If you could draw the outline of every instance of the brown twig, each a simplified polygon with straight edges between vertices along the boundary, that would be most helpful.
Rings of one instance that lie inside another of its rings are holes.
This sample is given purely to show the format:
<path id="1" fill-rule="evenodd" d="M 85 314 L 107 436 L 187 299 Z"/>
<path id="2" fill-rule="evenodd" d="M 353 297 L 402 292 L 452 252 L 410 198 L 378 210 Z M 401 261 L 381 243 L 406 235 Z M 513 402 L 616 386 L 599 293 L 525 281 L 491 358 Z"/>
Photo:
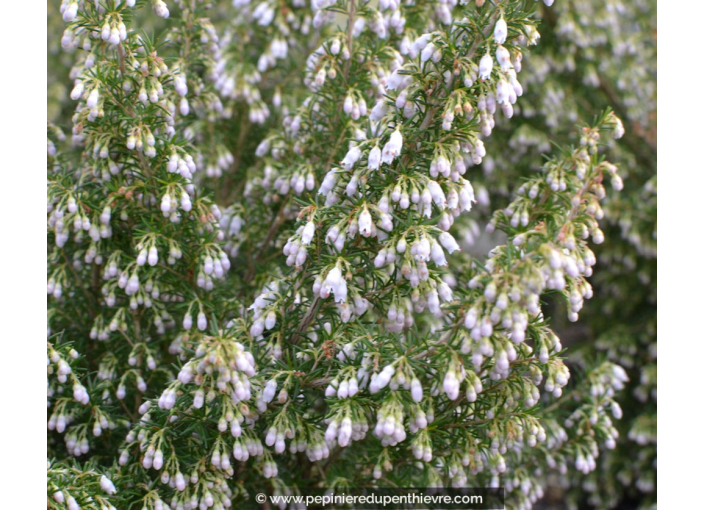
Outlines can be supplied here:
<path id="1" fill-rule="evenodd" d="M 308 310 L 304 316 L 298 328 L 298 332 L 292 336 L 290 342 L 293 346 L 300 340 L 301 336 L 308 328 L 312 322 L 316 315 L 318 310 L 318 306 L 321 300 L 320 295 L 316 296 Z"/>

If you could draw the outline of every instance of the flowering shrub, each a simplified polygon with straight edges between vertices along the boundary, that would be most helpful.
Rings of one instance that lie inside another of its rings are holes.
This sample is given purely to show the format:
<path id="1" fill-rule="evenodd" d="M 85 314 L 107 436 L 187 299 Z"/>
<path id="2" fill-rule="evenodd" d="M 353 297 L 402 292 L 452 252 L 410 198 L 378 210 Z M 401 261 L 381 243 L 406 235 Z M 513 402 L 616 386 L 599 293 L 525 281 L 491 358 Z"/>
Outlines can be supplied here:
<path id="1" fill-rule="evenodd" d="M 644 199 L 614 198 L 625 186 L 622 173 L 606 156 L 630 154 L 612 141 L 625 135 L 624 123 L 608 106 L 612 101 L 629 122 L 650 120 L 638 103 L 648 94 L 635 76 L 622 106 L 618 93 L 587 107 L 551 109 L 554 99 L 578 93 L 539 85 L 552 72 L 570 72 L 570 51 L 540 50 L 541 40 L 561 36 L 576 48 L 609 46 L 574 36 L 599 30 L 567 28 L 570 15 L 587 24 L 584 2 L 500 2 L 312 0 L 248 2 L 108 0 L 102 3 L 64 0 L 49 24 L 63 20 L 62 50 L 71 55 L 69 104 L 56 99 L 57 120 L 47 126 L 48 304 L 48 507 L 55 508 L 203 509 L 256 506 L 252 493 L 295 494 L 309 487 L 417 486 L 503 486 L 509 508 L 530 508 L 555 474 L 579 480 L 594 494 L 597 462 L 606 470 L 624 460 L 603 453 L 618 446 L 619 393 L 630 379 L 624 368 L 641 370 L 636 398 L 654 398 L 655 364 L 636 361 L 641 341 L 653 357 L 654 328 L 620 307 L 624 289 L 609 283 L 623 266 L 644 264 L 637 278 L 649 278 L 655 243 L 644 239 L 655 209 L 655 184 L 645 170 L 633 182 L 647 182 Z M 572 361 L 561 340 L 562 316 L 576 322 L 583 307 L 608 359 L 586 352 Z M 640 415 L 627 436 L 644 445 L 655 440 L 647 415 Z M 607 268 L 598 267 L 594 247 L 611 237 L 627 239 L 604 250 Z M 615 67 L 596 68 L 594 52 L 585 51 L 583 70 L 618 74 Z M 591 496 L 597 504 L 617 501 L 623 489 L 610 485 L 608 494 Z M 584 303 L 597 295 L 608 321 Z M 562 144 L 538 165 L 536 155 L 550 151 L 549 136 Z M 540 16 L 549 18 L 550 35 L 537 32 Z M 65 111 L 72 111 L 68 137 L 61 128 Z M 535 112 L 546 118 L 542 131 L 535 126 Z M 571 362 L 580 362 L 579 376 L 570 377 Z M 489 198 L 504 204 L 492 212 Z M 479 237 L 480 225 L 494 236 Z"/>

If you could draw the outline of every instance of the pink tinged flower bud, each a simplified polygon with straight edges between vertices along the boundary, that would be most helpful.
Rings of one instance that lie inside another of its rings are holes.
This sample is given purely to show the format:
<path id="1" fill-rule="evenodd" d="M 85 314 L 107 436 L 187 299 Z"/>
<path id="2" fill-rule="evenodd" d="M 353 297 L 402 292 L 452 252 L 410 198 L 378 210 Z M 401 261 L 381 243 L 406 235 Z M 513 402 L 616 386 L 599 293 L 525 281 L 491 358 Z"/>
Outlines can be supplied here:
<path id="1" fill-rule="evenodd" d="M 67 22 L 71 22 L 77 17 L 78 4 L 77 0 L 69 2 L 62 15 L 63 21 Z M 69 498 L 72 499 L 74 498 Z M 74 503 L 75 505 L 75 500 Z"/>
<path id="2" fill-rule="evenodd" d="M 182 97 L 186 95 L 188 91 L 187 80 L 185 74 L 178 74 L 174 79 L 174 86 L 176 91 L 178 95 Z"/>
<path id="3" fill-rule="evenodd" d="M 389 211 L 389 199 L 387 195 L 383 195 L 378 204 L 377 205 L 380 211 L 384 213 L 388 213 Z"/>
<path id="4" fill-rule="evenodd" d="M 381 151 L 377 145 L 370 151 L 368 158 L 368 168 L 371 170 L 376 170 L 379 168 L 381 160 Z"/>
<path id="5" fill-rule="evenodd" d="M 392 365 L 387 365 L 379 374 L 376 379 L 376 384 L 379 390 L 383 389 L 389 382 L 396 371 Z"/>
<path id="6" fill-rule="evenodd" d="M 515 343 L 522 343 L 525 339 L 525 331 L 522 326 L 518 324 L 514 324 L 513 328 L 511 332 L 511 340 Z"/>
<path id="7" fill-rule="evenodd" d="M 410 205 L 410 199 L 408 193 L 404 191 L 404 192 L 401 193 L 399 202 L 399 206 L 403 209 L 407 209 Z"/>
<path id="8" fill-rule="evenodd" d="M 295 194 L 301 194 L 305 188 L 305 178 L 302 176 L 298 175 L 294 175 L 291 180 L 291 183 L 290 183 L 294 190 Z"/>
<path id="9" fill-rule="evenodd" d="M 474 191 L 469 181 L 465 181 L 465 185 L 463 187 L 460 191 L 459 198 L 459 202 L 460 208 L 464 211 L 471 211 L 472 203 L 476 202 L 474 195 Z"/>
<path id="10" fill-rule="evenodd" d="M 616 117 L 613 118 L 617 119 L 615 121 L 616 124 L 614 128 L 613 133 L 614 138 L 618 139 L 622 137 L 625 133 L 625 130 L 622 121 Z"/>
<path id="11" fill-rule="evenodd" d="M 347 95 L 344 101 L 343 106 L 343 111 L 347 114 L 349 115 L 352 111 L 354 106 L 354 102 L 352 97 L 349 95 Z"/>
<path id="12" fill-rule="evenodd" d="M 344 380 L 340 385 L 337 391 L 337 397 L 341 399 L 347 398 L 349 395 L 348 390 L 349 392 L 349 385 L 348 381 Z"/>
<path id="13" fill-rule="evenodd" d="M 118 27 L 112 27 L 109 34 L 108 41 L 111 45 L 115 46 L 119 44 L 121 40 L 121 38 L 120 31 Z"/>
<path id="14" fill-rule="evenodd" d="M 452 301 L 453 297 L 452 291 L 450 287 L 447 283 L 443 282 L 438 286 L 438 293 L 440 297 L 444 302 L 448 302 Z"/>
<path id="15" fill-rule="evenodd" d="M 407 243 L 405 238 L 401 238 L 398 242 L 396 246 L 396 251 L 401 254 L 405 252 L 406 251 Z"/>
<path id="16" fill-rule="evenodd" d="M 339 268 L 335 265 L 328 273 L 325 280 L 324 284 L 329 286 L 333 288 L 339 285 L 342 280 L 342 274 Z"/>
<path id="17" fill-rule="evenodd" d="M 512 88 L 506 80 L 501 79 L 497 82 L 496 89 L 496 100 L 498 104 L 503 104 L 509 102 L 510 91 Z"/>
<path id="18" fill-rule="evenodd" d="M 266 318 L 265 325 L 266 329 L 269 330 L 276 326 L 276 315 L 274 311 L 270 311 L 267 316 Z"/>
<path id="19" fill-rule="evenodd" d="M 387 105 L 385 100 L 379 100 L 372 109 L 370 115 L 370 119 L 374 121 L 374 122 L 378 122 L 386 115 L 387 111 Z"/>
<path id="20" fill-rule="evenodd" d="M 212 257 L 209 255 L 207 255 L 204 260 L 203 266 L 203 270 L 205 274 L 209 275 L 213 273 L 214 268 L 213 261 Z"/>
<path id="21" fill-rule="evenodd" d="M 403 143 L 403 138 L 401 133 L 399 129 L 396 129 L 391 135 L 388 142 L 386 143 L 382 152 L 382 162 L 388 164 L 393 163 L 394 158 L 400 155 L 402 149 Z"/>
<path id="22" fill-rule="evenodd" d="M 161 211 L 165 214 L 167 214 L 171 212 L 171 197 L 169 193 L 167 193 L 162 197 L 161 204 Z"/>
<path id="23" fill-rule="evenodd" d="M 351 438 L 352 433 L 351 426 L 347 428 L 343 426 L 338 436 L 338 443 L 340 447 L 344 447 L 348 446 Z"/>
<path id="24" fill-rule="evenodd" d="M 178 491 L 181 492 L 185 490 L 186 484 L 185 478 L 181 472 L 177 472 L 177 473 L 174 480 L 175 480 L 175 486 Z"/>
<path id="25" fill-rule="evenodd" d="M 139 266 L 143 266 L 146 262 L 147 256 L 147 250 L 145 249 L 141 249 L 137 257 L 136 261 Z"/>
<path id="26" fill-rule="evenodd" d="M 420 382 L 417 378 L 413 378 L 411 382 L 411 396 L 415 402 L 420 402 L 423 397 L 423 390 Z"/>
<path id="27" fill-rule="evenodd" d="M 543 344 L 540 349 L 539 354 L 539 359 L 540 363 L 545 364 L 549 361 L 549 354 L 547 346 Z"/>
<path id="28" fill-rule="evenodd" d="M 592 241 L 596 244 L 600 244 L 604 242 L 604 234 L 602 230 L 596 227 L 592 233 Z"/>
<path id="29" fill-rule="evenodd" d="M 285 444 L 284 437 L 282 436 L 278 436 L 275 445 L 275 452 L 278 453 L 282 453 L 285 449 Z"/>
<path id="30" fill-rule="evenodd" d="M 436 289 L 432 289 L 426 296 L 428 308 L 430 312 L 436 315 L 440 313 L 439 297 Z"/>
<path id="31" fill-rule="evenodd" d="M 388 436 L 390 436 L 394 434 L 396 427 L 396 421 L 392 415 L 388 415 L 384 421 L 383 426 L 383 433 Z"/>
<path id="32" fill-rule="evenodd" d="M 431 247 L 428 238 L 424 237 L 418 241 L 416 252 L 416 260 L 420 262 L 426 262 L 430 260 Z"/>
<path id="33" fill-rule="evenodd" d="M 454 371 L 450 369 L 446 375 L 443 382 L 443 388 L 445 392 L 450 400 L 455 400 L 459 395 L 459 381 L 458 381 Z"/>
<path id="34" fill-rule="evenodd" d="M 411 51 L 413 58 L 426 47 L 431 36 L 430 34 L 423 34 L 416 39 L 413 43 L 411 47 Z M 413 56 L 413 53 L 415 53 L 415 56 Z"/>
<path id="35" fill-rule="evenodd" d="M 87 107 L 92 109 L 96 107 L 99 101 L 100 96 L 99 95 L 99 91 L 98 86 L 91 91 L 87 100 Z"/>
<path id="36" fill-rule="evenodd" d="M 335 225 L 335 226 L 331 227 L 326 234 L 325 240 L 327 244 L 331 244 L 335 242 L 338 237 L 340 233 L 339 227 Z"/>
<path id="37" fill-rule="evenodd" d="M 267 403 L 271 402 L 274 398 L 277 387 L 276 379 L 270 379 L 266 385 L 262 394 L 262 400 Z"/>
<path id="38" fill-rule="evenodd" d="M 117 492 L 113 483 L 113 482 L 104 475 L 102 475 L 100 479 L 100 485 L 102 490 L 109 494 L 114 494 Z"/>
<path id="39" fill-rule="evenodd" d="M 193 405 L 196 409 L 200 409 L 203 406 L 205 394 L 203 389 L 198 389 L 195 394 L 194 398 Z"/>
<path id="40" fill-rule="evenodd" d="M 490 54 L 488 53 L 481 58 L 479 65 L 479 76 L 482 80 L 486 80 L 490 76 L 493 66 L 493 60 Z"/>
<path id="41" fill-rule="evenodd" d="M 301 246 L 298 251 L 296 255 L 295 261 L 295 265 L 300 267 L 304 264 L 307 258 L 307 250 L 305 247 Z"/>
<path id="42" fill-rule="evenodd" d="M 131 150 L 135 149 L 137 142 L 137 138 L 133 135 L 131 134 L 127 137 L 126 142 L 126 147 L 130 150 Z"/>
<path id="43" fill-rule="evenodd" d="M 310 244 L 315 233 L 315 225 L 313 221 L 309 221 L 305 226 L 301 235 L 301 243 L 304 245 L 308 245 Z"/>
<path id="44" fill-rule="evenodd" d="M 205 313 L 201 312 L 200 311 L 197 317 L 197 325 L 198 329 L 202 331 L 206 329 L 207 325 L 207 319 Z"/>
<path id="45" fill-rule="evenodd" d="M 326 77 L 326 72 L 324 68 L 321 68 L 317 73 L 315 78 L 315 82 L 320 88 L 324 85 Z"/>
<path id="46" fill-rule="evenodd" d="M 135 294 L 139 289 L 140 285 L 138 277 L 135 272 L 129 279 L 125 288 L 126 294 L 131 295 Z"/>
<path id="47" fill-rule="evenodd" d="M 494 31 L 494 37 L 495 43 L 500 45 L 505 43 L 507 37 L 508 31 L 507 23 L 502 16 L 496 23 Z"/>
<path id="48" fill-rule="evenodd" d="M 444 210 L 446 205 L 446 197 L 440 185 L 435 181 L 432 180 L 428 182 L 427 188 L 435 205 L 441 210 Z M 449 161 L 448 163 L 448 170 L 449 168 Z"/>
<path id="49" fill-rule="evenodd" d="M 617 365 L 613 365 L 612 370 L 614 377 L 618 380 L 622 382 L 627 382 L 630 380 L 629 379 L 625 371 L 621 366 Z"/>
<path id="50" fill-rule="evenodd" d="M 393 229 L 393 219 L 391 215 L 382 212 L 380 216 L 380 225 L 381 229 L 387 232 L 391 232 Z"/>
<path id="51" fill-rule="evenodd" d="M 354 377 L 349 380 L 348 390 L 348 394 L 350 398 L 357 394 L 359 388 L 357 379 Z"/>
<path id="52" fill-rule="evenodd" d="M 447 266 L 447 261 L 443 250 L 441 246 L 437 242 L 433 241 L 431 245 L 431 257 L 436 266 Z"/>
<path id="53" fill-rule="evenodd" d="M 268 432 L 265 438 L 265 444 L 268 446 L 273 446 L 276 441 L 277 436 L 276 432 L 277 432 L 275 427 L 271 427 Z"/>
<path id="54" fill-rule="evenodd" d="M 358 226 L 360 234 L 365 237 L 369 237 L 372 232 L 372 217 L 365 205 L 358 219 Z"/>
<path id="55" fill-rule="evenodd" d="M 517 79 L 513 73 L 512 73 L 509 80 L 515 96 L 519 97 L 523 95 L 523 88 L 521 84 Z M 514 101 L 511 102 L 515 102 L 515 99 Z"/>
<path id="56" fill-rule="evenodd" d="M 235 421 L 232 422 L 230 429 L 232 436 L 236 438 L 241 436 L 242 432 L 241 426 L 239 422 L 235 420 Z"/>
<path id="57" fill-rule="evenodd" d="M 338 422 L 334 420 L 328 425 L 328 427 L 325 433 L 325 439 L 326 441 L 331 443 L 332 442 L 336 439 L 338 430 Z"/>
<path id="58" fill-rule="evenodd" d="M 265 327 L 265 322 L 260 318 L 255 321 L 252 326 L 250 330 L 250 334 L 255 338 L 260 336 L 263 332 Z"/>
<path id="59" fill-rule="evenodd" d="M 509 51 L 505 47 L 500 45 L 497 49 L 496 54 L 496 58 L 503 72 L 507 72 L 512 66 Z"/>
<path id="60" fill-rule="evenodd" d="M 156 247 L 152 246 L 149 250 L 148 258 L 148 262 L 150 266 L 155 266 L 158 262 L 158 252 Z"/>
<path id="61" fill-rule="evenodd" d="M 323 181 L 319 190 L 318 194 L 324 195 L 328 195 L 334 188 L 336 184 L 337 180 L 337 171 L 334 169 L 328 172 L 325 177 Z"/>
<path id="62" fill-rule="evenodd" d="M 157 15 L 158 16 L 164 18 L 168 18 L 169 16 L 169 11 L 167 6 L 163 0 L 157 0 L 154 4 L 154 11 Z"/>
<path id="63" fill-rule="evenodd" d="M 356 162 L 358 161 L 361 156 L 361 151 L 358 146 L 354 146 L 350 148 L 345 157 L 340 164 L 347 170 L 351 170 Z"/>
<path id="64" fill-rule="evenodd" d="M 255 154 L 258 157 L 262 157 L 266 155 L 269 151 L 270 149 L 270 143 L 269 139 L 263 139 L 259 144 L 256 149 Z"/>
<path id="65" fill-rule="evenodd" d="M 345 303 L 347 298 L 347 285 L 345 280 L 341 279 L 338 285 L 332 288 L 334 294 L 336 303 Z"/>
<path id="66" fill-rule="evenodd" d="M 402 90 L 398 95 L 395 101 L 396 108 L 400 110 L 404 110 L 404 111 L 408 108 L 413 109 L 413 103 L 409 103 L 407 99 L 408 94 L 408 90 Z"/>
<path id="67" fill-rule="evenodd" d="M 111 210 L 110 206 L 106 206 L 103 210 L 100 216 L 100 223 L 104 224 L 108 224 L 110 222 L 111 216 Z"/>
<path id="68" fill-rule="evenodd" d="M 184 191 L 181 196 L 180 204 L 182 209 L 187 212 L 191 210 L 192 208 L 192 204 L 190 198 L 190 197 L 187 192 Z"/>
<path id="69" fill-rule="evenodd" d="M 481 331 L 482 337 L 489 337 L 492 335 L 493 331 L 493 326 L 489 317 L 484 317 L 481 324 Z"/>
<path id="70" fill-rule="evenodd" d="M 430 43 L 425 46 L 421 52 L 421 61 L 424 62 L 428 61 L 432 56 L 436 49 L 435 45 L 432 43 Z"/>
<path id="71" fill-rule="evenodd" d="M 384 266 L 386 263 L 386 251 L 382 249 L 376 256 L 374 260 L 374 264 L 376 268 L 380 268 Z"/>
<path id="72" fill-rule="evenodd" d="M 67 424 L 64 415 L 60 415 L 56 420 L 56 424 L 55 428 L 57 432 L 62 433 L 64 432 Z"/>
<path id="73" fill-rule="evenodd" d="M 82 96 L 84 89 L 84 83 L 80 80 L 76 80 L 76 81 L 72 90 L 70 96 L 72 100 L 78 100 Z"/>
<path id="74" fill-rule="evenodd" d="M 61 41 L 61 45 L 63 49 L 70 50 L 76 46 L 76 42 L 74 34 L 72 29 L 68 26 L 63 33 Z M 86 49 L 84 45 L 84 49 L 87 51 L 91 50 L 90 49 L 90 45 L 88 44 Z"/>

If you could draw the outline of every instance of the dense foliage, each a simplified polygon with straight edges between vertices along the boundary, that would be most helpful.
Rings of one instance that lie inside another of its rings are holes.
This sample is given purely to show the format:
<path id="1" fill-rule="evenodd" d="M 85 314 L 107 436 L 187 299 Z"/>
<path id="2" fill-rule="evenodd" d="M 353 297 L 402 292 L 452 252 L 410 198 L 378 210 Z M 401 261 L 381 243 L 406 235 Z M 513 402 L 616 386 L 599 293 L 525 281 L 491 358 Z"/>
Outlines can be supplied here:
<path id="1" fill-rule="evenodd" d="M 656 230 L 654 1 L 581 0 L 488 2 L 360 0 L 224 1 L 66 0 L 49 12 L 50 75 L 47 173 L 48 263 L 48 507 L 53 508 L 256 508 L 252 493 L 297 494 L 311 487 L 416 486 L 505 486 L 508 508 L 530 508 L 551 487 L 559 487 L 564 501 L 611 508 L 628 497 L 644 507 L 655 503 L 656 380 L 655 287 Z"/>

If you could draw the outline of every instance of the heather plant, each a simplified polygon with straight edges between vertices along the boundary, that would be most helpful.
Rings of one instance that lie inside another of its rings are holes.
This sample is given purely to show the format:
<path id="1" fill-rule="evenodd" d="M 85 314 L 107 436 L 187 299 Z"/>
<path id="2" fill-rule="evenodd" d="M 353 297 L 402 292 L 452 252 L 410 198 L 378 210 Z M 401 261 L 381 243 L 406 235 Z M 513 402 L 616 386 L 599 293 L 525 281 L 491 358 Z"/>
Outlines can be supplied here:
<path id="1" fill-rule="evenodd" d="M 656 172 L 656 27 L 655 2 L 596 2 L 566 1 L 539 12 L 543 37 L 540 44 L 524 59 L 526 92 L 518 115 L 523 119 L 519 130 L 501 123 L 487 144 L 490 154 L 482 165 L 484 181 L 490 183 L 494 200 L 511 193 L 511 180 L 540 168 L 543 152 L 550 151 L 549 142 L 572 140 L 574 119 L 587 117 L 596 108 L 613 107 L 626 126 L 624 138 L 608 149 L 619 162 L 619 174 L 623 177 L 624 189 L 604 200 L 605 243 L 595 248 L 600 268 L 592 279 L 595 295 L 575 328 L 554 316 L 553 323 L 569 347 L 568 365 L 582 369 L 595 359 L 606 357 L 626 368 L 631 381 L 619 398 L 624 417 L 616 423 L 620 436 L 617 449 L 600 456 L 598 469 L 582 478 L 569 474 L 551 483 L 571 488 L 568 502 L 575 505 L 586 501 L 598 508 L 612 508 L 625 500 L 642 507 L 654 506 L 656 499 L 656 301 L 657 281 L 656 258 L 657 181 Z M 491 149 L 506 144 L 513 150 L 498 152 Z"/>
<path id="2" fill-rule="evenodd" d="M 315 0 L 311 2 L 64 0 L 55 16 L 63 20 L 62 57 L 54 70 L 70 80 L 68 98 L 52 97 L 54 119 L 47 127 L 48 309 L 48 453 L 47 490 L 49 508 L 191 509 L 257 507 L 252 494 L 299 494 L 312 487 L 505 487 L 507 508 L 531 508 L 556 475 L 585 486 L 624 459 L 606 453 L 624 440 L 618 426 L 629 369 L 641 370 L 636 398 L 654 398 L 654 361 L 642 366 L 638 341 L 648 346 L 654 329 L 620 306 L 627 283 L 613 281 L 632 248 L 649 264 L 655 249 L 644 240 L 654 209 L 654 182 L 643 173 L 635 181 L 651 199 L 614 198 L 624 188 L 623 173 L 608 159 L 630 153 L 612 140 L 631 135 L 609 104 L 617 95 L 574 109 L 552 110 L 538 123 L 529 112 L 544 111 L 551 78 L 567 68 L 541 70 L 542 41 L 569 32 L 544 33 L 540 17 L 573 15 L 581 4 L 559 7 L 527 0 L 494 2 Z M 599 340 L 588 342 L 609 356 L 563 349 L 559 324 L 578 320 L 583 307 Z M 642 115 L 637 92 L 618 113 L 630 122 Z M 629 438 L 651 442 L 649 425 L 634 421 Z M 492 232 L 497 245 L 481 254 L 479 228 Z M 605 268 L 598 264 L 594 246 L 605 242 Z M 596 295 L 606 319 L 584 302 Z M 609 496 L 616 501 L 624 488 L 614 487 Z"/>

